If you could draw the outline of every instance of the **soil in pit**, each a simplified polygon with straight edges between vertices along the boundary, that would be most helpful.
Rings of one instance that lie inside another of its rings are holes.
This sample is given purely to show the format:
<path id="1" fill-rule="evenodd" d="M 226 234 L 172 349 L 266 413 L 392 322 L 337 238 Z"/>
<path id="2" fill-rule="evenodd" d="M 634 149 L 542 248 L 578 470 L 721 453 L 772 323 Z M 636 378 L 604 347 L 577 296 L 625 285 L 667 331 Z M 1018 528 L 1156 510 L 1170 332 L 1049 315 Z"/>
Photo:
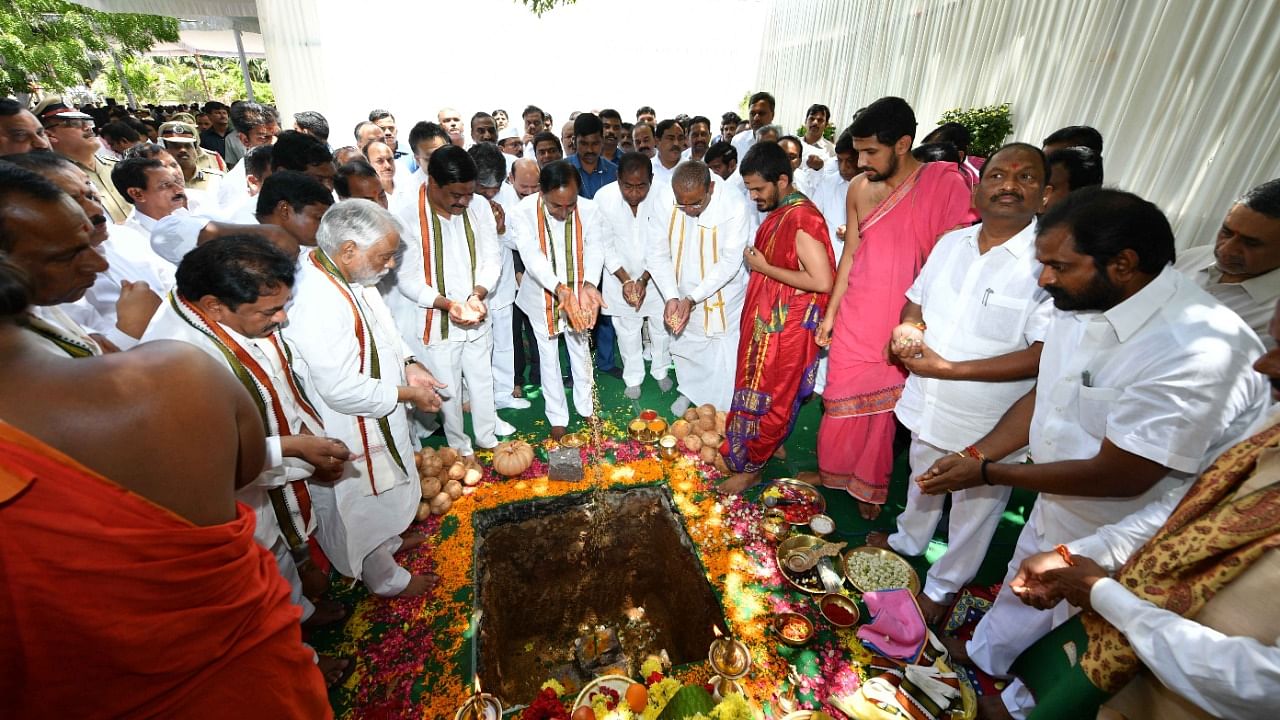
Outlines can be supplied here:
<path id="1" fill-rule="evenodd" d="M 713 626 L 723 627 L 723 613 L 664 488 L 648 487 L 594 492 L 587 495 L 538 500 L 500 508 L 477 520 L 477 598 L 481 611 L 477 665 L 483 687 L 496 692 L 508 706 L 530 701 L 547 678 L 556 677 L 571 691 L 596 675 L 613 670 L 634 676 L 645 657 L 665 651 L 675 665 L 704 660 L 713 637 Z"/>

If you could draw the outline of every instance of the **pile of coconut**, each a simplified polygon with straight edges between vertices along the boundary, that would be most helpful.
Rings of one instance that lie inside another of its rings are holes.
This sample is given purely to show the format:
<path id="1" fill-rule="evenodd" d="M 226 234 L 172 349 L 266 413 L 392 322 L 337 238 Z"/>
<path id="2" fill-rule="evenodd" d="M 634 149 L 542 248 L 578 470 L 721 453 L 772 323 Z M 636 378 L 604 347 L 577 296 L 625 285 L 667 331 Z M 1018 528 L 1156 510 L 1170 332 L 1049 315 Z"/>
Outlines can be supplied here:
<path id="1" fill-rule="evenodd" d="M 709 403 L 687 409 L 682 418 L 676 420 L 671 424 L 670 431 L 688 452 L 696 453 L 703 462 L 714 467 L 722 473 L 728 473 L 728 468 L 719 450 L 725 434 L 726 414 Z"/>
<path id="2" fill-rule="evenodd" d="M 417 520 L 423 520 L 430 515 L 441 515 L 447 512 L 454 501 L 461 497 L 464 487 L 473 486 L 480 482 L 483 473 L 473 455 L 463 461 L 456 450 L 446 447 L 437 449 L 428 447 L 415 453 L 415 461 L 420 479 L 422 498 L 417 513 Z"/>

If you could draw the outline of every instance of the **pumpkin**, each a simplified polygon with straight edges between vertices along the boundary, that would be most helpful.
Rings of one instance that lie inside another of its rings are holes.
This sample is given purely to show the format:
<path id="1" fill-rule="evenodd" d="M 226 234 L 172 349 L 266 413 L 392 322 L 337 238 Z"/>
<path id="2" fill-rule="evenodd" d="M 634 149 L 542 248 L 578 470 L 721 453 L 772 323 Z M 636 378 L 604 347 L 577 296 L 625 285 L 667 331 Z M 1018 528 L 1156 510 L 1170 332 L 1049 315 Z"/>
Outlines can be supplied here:
<path id="1" fill-rule="evenodd" d="M 482 472 L 479 468 L 471 467 L 466 470 L 463 479 L 463 484 L 467 486 L 474 486 L 478 484 L 482 477 Z"/>
<path id="2" fill-rule="evenodd" d="M 697 409 L 691 407 L 684 412 L 682 418 L 692 423 L 698 420 L 699 416 Z"/>
<path id="3" fill-rule="evenodd" d="M 714 415 L 710 416 L 700 416 L 694 425 L 699 433 L 712 432 L 715 430 L 715 420 Z"/>
<path id="4" fill-rule="evenodd" d="M 417 521 L 424 521 L 431 513 L 431 508 L 430 503 L 426 501 L 421 501 L 415 515 Z"/>
<path id="5" fill-rule="evenodd" d="M 450 479 L 444 486 L 444 492 L 446 492 L 452 500 L 457 500 L 462 494 L 462 485 L 456 480 Z"/>
<path id="6" fill-rule="evenodd" d="M 683 442 L 687 450 L 694 452 L 698 452 L 703 446 L 701 436 L 692 432 L 684 438 Z"/>
<path id="7" fill-rule="evenodd" d="M 447 474 L 449 479 L 458 481 L 462 480 L 465 475 L 466 467 L 461 461 L 455 461 L 450 467 Z"/>
<path id="8" fill-rule="evenodd" d="M 700 417 L 709 417 L 714 418 L 716 414 L 716 409 L 711 403 L 705 403 L 697 407 L 697 411 Z"/>
<path id="9" fill-rule="evenodd" d="M 672 434 L 679 439 L 683 439 L 692 431 L 692 426 L 689 421 L 682 419 L 678 419 L 671 424 L 670 429 L 671 434 Z"/>
<path id="10" fill-rule="evenodd" d="M 515 477 L 520 475 L 532 464 L 533 454 L 532 448 L 526 443 L 522 441 L 509 441 L 501 443 L 494 451 L 493 466 L 497 472 L 506 477 Z"/>
<path id="11" fill-rule="evenodd" d="M 422 498 L 431 498 L 438 494 L 442 488 L 442 484 L 438 477 L 433 476 L 420 479 L 421 491 Z"/>
<path id="12" fill-rule="evenodd" d="M 700 457 L 703 462 L 709 464 L 713 463 L 715 458 L 719 456 L 719 453 L 717 448 L 713 446 L 706 446 L 704 445 L 700 452 Z"/>
<path id="13" fill-rule="evenodd" d="M 432 513 L 438 515 L 443 514 L 448 511 L 452 504 L 452 499 L 449 494 L 445 492 L 441 492 L 430 501 L 429 506 Z"/>
<path id="14" fill-rule="evenodd" d="M 443 447 L 436 451 L 435 456 L 440 459 L 442 466 L 448 466 L 455 462 L 459 459 L 459 455 L 457 451 L 449 447 Z"/>
<path id="15" fill-rule="evenodd" d="M 721 438 L 719 434 L 713 431 L 700 433 L 701 440 L 704 447 L 709 446 L 718 448 L 721 442 Z"/>

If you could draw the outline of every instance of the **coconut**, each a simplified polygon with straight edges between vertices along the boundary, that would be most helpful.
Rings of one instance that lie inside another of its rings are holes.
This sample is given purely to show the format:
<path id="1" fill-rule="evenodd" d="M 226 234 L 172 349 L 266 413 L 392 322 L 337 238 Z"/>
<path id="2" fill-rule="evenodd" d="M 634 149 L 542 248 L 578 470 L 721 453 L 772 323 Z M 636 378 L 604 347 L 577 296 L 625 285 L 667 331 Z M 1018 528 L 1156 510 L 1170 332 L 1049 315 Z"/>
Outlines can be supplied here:
<path id="1" fill-rule="evenodd" d="M 713 431 L 699 433 L 704 447 L 708 446 L 719 447 L 721 440 L 721 436 L 717 433 Z"/>
<path id="2" fill-rule="evenodd" d="M 463 480 L 464 485 L 469 486 L 474 486 L 478 484 L 482 477 L 482 471 L 476 467 L 472 467 L 467 469 L 464 475 Z"/>
<path id="3" fill-rule="evenodd" d="M 691 407 L 684 412 L 682 418 L 690 422 L 695 422 L 699 418 L 699 414 L 696 408 Z"/>
<path id="4" fill-rule="evenodd" d="M 702 449 L 703 445 L 700 435 L 694 433 L 690 433 L 683 440 L 686 449 L 692 452 L 697 452 Z"/>
<path id="5" fill-rule="evenodd" d="M 704 445 L 700 452 L 700 457 L 703 462 L 709 464 L 714 462 L 715 458 L 719 456 L 718 448 L 711 446 L 706 446 Z"/>
<path id="6" fill-rule="evenodd" d="M 436 455 L 440 460 L 443 466 L 447 467 L 447 466 L 451 465 L 459 459 L 459 455 L 456 450 L 449 447 L 443 447 L 436 451 Z"/>
<path id="7" fill-rule="evenodd" d="M 444 491 L 449 495 L 452 500 L 458 499 L 462 494 L 462 485 L 456 480 L 450 479 L 444 486 Z"/>
<path id="8" fill-rule="evenodd" d="M 432 499 L 429 504 L 431 512 L 437 515 L 443 514 L 448 511 L 452 504 L 452 499 L 449 494 L 445 492 L 441 492 Z"/>
<path id="9" fill-rule="evenodd" d="M 426 501 L 420 502 L 415 516 L 417 521 L 424 521 L 431 513 L 431 508 L 430 503 Z"/>
<path id="10" fill-rule="evenodd" d="M 716 424 L 716 431 L 724 435 L 726 425 L 727 415 L 724 411 L 717 411 L 715 418 Z"/>
<path id="11" fill-rule="evenodd" d="M 455 461 L 450 467 L 448 471 L 448 478 L 451 480 L 462 480 L 466 472 L 466 466 L 460 461 Z"/>
<path id="12" fill-rule="evenodd" d="M 442 484 L 438 477 L 433 476 L 420 479 L 421 491 L 422 498 L 429 498 L 433 497 L 440 492 L 442 488 Z"/>
<path id="13" fill-rule="evenodd" d="M 710 417 L 714 418 L 716 414 L 716 408 L 711 403 L 705 403 L 697 407 L 698 416 L 705 417 Z"/>
<path id="14" fill-rule="evenodd" d="M 670 429 L 671 434 L 672 434 L 679 439 L 683 439 L 690 434 L 692 427 L 691 423 L 689 421 L 682 419 L 678 419 L 671 424 Z"/>
<path id="15" fill-rule="evenodd" d="M 715 419 L 713 415 L 711 416 L 700 416 L 696 423 L 694 425 L 699 433 L 711 432 L 715 431 Z"/>

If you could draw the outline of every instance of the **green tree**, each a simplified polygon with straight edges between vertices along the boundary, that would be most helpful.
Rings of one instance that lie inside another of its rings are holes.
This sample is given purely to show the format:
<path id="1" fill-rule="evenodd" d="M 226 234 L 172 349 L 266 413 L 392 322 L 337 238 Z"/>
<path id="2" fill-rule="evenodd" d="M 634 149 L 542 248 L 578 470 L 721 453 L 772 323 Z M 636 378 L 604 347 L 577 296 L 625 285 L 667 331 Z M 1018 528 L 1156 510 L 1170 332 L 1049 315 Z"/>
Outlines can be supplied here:
<path id="1" fill-rule="evenodd" d="M 127 56 L 146 51 L 159 42 L 175 42 L 179 39 L 177 19 L 157 16 L 98 12 L 63 0 L 0 0 L 0 95 L 18 95 L 44 88 L 58 90 L 82 84 L 89 85 L 109 62 L 109 54 L 113 46 L 120 55 Z"/>
<path id="2" fill-rule="evenodd" d="M 938 123 L 956 122 L 965 127 L 970 133 L 969 154 L 981 157 L 988 157 L 1000 147 L 1013 128 L 1009 102 L 996 105 L 966 109 L 956 108 L 943 112 Z"/>

